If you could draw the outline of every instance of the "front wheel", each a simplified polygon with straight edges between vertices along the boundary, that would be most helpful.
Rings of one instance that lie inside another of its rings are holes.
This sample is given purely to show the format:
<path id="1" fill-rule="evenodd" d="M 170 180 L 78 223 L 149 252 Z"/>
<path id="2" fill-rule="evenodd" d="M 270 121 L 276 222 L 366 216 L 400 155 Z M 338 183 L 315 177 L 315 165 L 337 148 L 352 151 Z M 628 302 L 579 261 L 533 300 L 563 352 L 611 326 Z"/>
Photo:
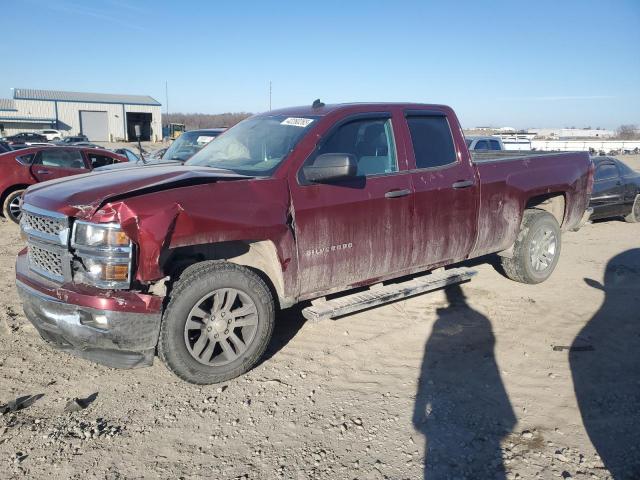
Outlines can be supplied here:
<path id="1" fill-rule="evenodd" d="M 255 366 L 263 354 L 272 336 L 275 314 L 274 300 L 265 282 L 254 272 L 245 267 L 226 262 L 206 261 L 191 266 L 183 272 L 170 294 L 170 300 L 163 316 L 158 347 L 159 356 L 170 371 L 185 381 L 196 384 L 209 384 L 222 382 L 237 377 Z"/>
<path id="2" fill-rule="evenodd" d="M 8 194 L 4 201 L 3 206 L 3 213 L 6 218 L 16 223 L 20 223 L 21 212 L 22 214 L 20 201 L 21 197 L 25 190 L 21 189 L 12 192 Z"/>
<path id="3" fill-rule="evenodd" d="M 561 248 L 561 233 L 559 225 L 555 217 L 546 211 L 533 209 L 525 210 L 517 239 L 514 244 L 512 257 L 502 257 L 502 265 L 506 275 L 511 279 L 522 283 L 535 284 L 545 281 L 553 272 L 558 262 Z"/>
<path id="4" fill-rule="evenodd" d="M 634 203 L 633 203 L 631 212 L 626 216 L 625 217 L 625 221 L 629 223 L 636 223 L 640 222 L 640 194 L 636 196 Z"/>

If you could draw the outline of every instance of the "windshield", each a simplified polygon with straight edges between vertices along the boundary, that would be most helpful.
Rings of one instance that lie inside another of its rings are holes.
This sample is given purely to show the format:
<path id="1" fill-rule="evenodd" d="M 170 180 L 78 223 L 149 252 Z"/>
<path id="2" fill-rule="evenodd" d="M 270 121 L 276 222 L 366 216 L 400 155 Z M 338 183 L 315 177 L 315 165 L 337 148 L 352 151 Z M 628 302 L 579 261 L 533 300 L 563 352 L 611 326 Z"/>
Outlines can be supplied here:
<path id="1" fill-rule="evenodd" d="M 186 164 L 205 166 L 230 170 L 240 174 L 254 176 L 271 175 L 293 149 L 313 124 L 317 117 L 289 117 L 285 115 L 251 117 L 236 125 L 190 159 Z"/>
<path id="2" fill-rule="evenodd" d="M 219 134 L 216 132 L 204 132 L 192 131 L 181 134 L 171 145 L 167 150 L 163 157 L 163 160 L 174 160 L 185 161 L 192 157 L 197 152 L 200 150 Z"/>

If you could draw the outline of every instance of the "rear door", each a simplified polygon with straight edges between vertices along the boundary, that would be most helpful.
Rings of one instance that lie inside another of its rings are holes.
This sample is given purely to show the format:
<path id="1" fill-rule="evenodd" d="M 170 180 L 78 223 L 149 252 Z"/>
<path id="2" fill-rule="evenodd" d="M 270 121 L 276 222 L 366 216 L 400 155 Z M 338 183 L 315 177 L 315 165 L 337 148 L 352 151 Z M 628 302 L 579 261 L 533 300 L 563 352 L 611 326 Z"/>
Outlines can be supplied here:
<path id="1" fill-rule="evenodd" d="M 358 161 L 358 176 L 354 179 L 332 183 L 314 184 L 306 181 L 301 168 L 297 177 L 289 180 L 294 212 L 295 231 L 298 248 L 299 289 L 302 296 L 337 288 L 341 289 L 403 270 L 410 266 L 411 254 L 410 244 L 412 204 L 411 177 L 407 170 L 406 154 L 401 141 L 397 146 L 398 126 L 403 120 L 399 111 L 394 119 L 390 111 L 349 116 L 341 120 L 322 136 L 316 148 L 304 164 L 312 164 L 318 155 L 328 153 L 345 153 L 354 155 Z"/>
<path id="2" fill-rule="evenodd" d="M 599 163 L 596 168 L 594 176 L 594 185 L 591 200 L 591 205 L 594 209 L 593 217 L 605 217 L 615 215 L 623 202 L 624 187 L 621 180 L 620 173 L 617 166 L 613 160 L 606 160 Z"/>
<path id="3" fill-rule="evenodd" d="M 79 149 L 56 147 L 48 147 L 38 152 L 31 167 L 32 174 L 39 182 L 87 172 L 89 171 L 86 164 L 81 151 Z"/>
<path id="4" fill-rule="evenodd" d="M 413 230 L 412 264 L 418 267 L 431 267 L 463 260 L 470 252 L 476 238 L 479 187 L 475 169 L 470 162 L 467 150 L 459 150 L 455 145 L 463 145 L 464 140 L 458 128 L 452 129 L 445 113 L 438 111 L 407 111 L 405 116 L 408 133 L 407 149 L 415 198 L 415 224 Z M 454 132 L 457 138 L 454 143 Z"/>

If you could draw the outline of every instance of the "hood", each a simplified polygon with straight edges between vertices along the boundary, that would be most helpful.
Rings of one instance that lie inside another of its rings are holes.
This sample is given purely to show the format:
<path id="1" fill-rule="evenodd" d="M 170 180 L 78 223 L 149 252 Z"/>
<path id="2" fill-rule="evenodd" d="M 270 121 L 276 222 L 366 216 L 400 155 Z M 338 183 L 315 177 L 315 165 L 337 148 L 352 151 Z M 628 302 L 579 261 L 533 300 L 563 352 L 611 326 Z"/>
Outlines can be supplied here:
<path id="1" fill-rule="evenodd" d="M 112 170 L 73 176 L 36 184 L 28 189 L 23 197 L 24 203 L 47 210 L 56 211 L 66 215 L 86 219 L 91 217 L 99 207 L 108 202 L 147 193 L 176 188 L 216 182 L 252 178 L 227 171 L 204 167 L 165 164 Z"/>
<path id="2" fill-rule="evenodd" d="M 145 157 L 147 163 L 143 163 L 142 161 L 135 162 L 121 162 L 103 166 L 97 168 L 92 171 L 97 172 L 101 172 L 111 170 L 119 170 L 125 168 L 145 167 L 152 166 L 171 164 L 172 165 L 183 165 L 183 162 L 179 161 L 162 161 L 159 159 L 149 159 Z"/>

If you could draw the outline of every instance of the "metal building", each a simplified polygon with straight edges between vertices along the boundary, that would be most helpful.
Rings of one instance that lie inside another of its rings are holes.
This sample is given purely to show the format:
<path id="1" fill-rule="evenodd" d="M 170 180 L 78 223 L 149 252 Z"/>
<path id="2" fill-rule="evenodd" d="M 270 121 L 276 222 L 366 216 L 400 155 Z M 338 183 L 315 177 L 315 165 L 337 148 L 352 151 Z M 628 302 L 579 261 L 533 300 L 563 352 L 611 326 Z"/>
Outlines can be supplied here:
<path id="1" fill-rule="evenodd" d="M 35 131 L 47 129 L 61 130 L 65 136 L 83 134 L 93 141 L 135 141 L 135 125 L 141 126 L 142 141 L 162 141 L 161 104 L 152 97 L 143 95 L 122 95 L 98 93 L 69 92 L 15 88 L 13 94 L 13 99 L 0 99 L 0 136 L 6 136 L 25 131 Z"/>

